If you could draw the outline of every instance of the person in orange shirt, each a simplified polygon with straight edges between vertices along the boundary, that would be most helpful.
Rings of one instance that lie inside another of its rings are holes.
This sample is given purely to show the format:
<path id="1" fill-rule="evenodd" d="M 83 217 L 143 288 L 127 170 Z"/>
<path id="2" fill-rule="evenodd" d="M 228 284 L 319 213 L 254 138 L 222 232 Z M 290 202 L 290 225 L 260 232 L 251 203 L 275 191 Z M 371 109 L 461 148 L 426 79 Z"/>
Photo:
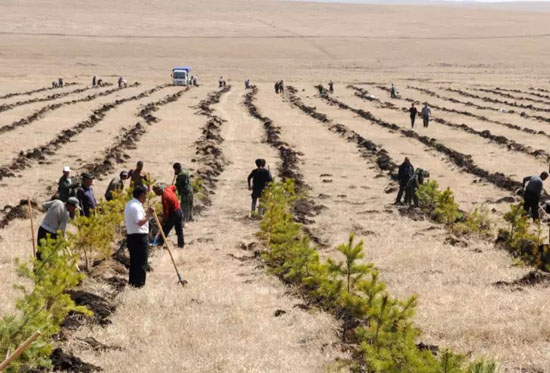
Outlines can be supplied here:
<path id="1" fill-rule="evenodd" d="M 158 196 L 162 196 L 163 215 L 161 225 L 162 223 L 162 229 L 166 237 L 174 226 L 178 240 L 178 247 L 183 249 L 184 245 L 183 218 L 183 213 L 181 209 L 179 201 L 176 194 L 176 185 L 167 186 L 165 183 L 154 184 L 153 191 Z M 163 243 L 162 237 L 159 237 L 159 244 Z"/>

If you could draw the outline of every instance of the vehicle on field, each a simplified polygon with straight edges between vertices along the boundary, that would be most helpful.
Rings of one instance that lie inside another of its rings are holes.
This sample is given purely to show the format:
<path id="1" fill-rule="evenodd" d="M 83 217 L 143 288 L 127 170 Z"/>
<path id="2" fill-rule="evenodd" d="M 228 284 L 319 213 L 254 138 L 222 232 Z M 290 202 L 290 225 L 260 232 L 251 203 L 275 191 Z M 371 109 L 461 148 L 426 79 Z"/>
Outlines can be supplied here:
<path id="1" fill-rule="evenodd" d="M 173 85 L 178 86 L 186 86 L 190 84 L 191 84 L 191 77 L 190 75 L 191 67 L 187 66 L 177 66 L 172 69 L 172 74 L 171 74 L 173 81 Z"/>

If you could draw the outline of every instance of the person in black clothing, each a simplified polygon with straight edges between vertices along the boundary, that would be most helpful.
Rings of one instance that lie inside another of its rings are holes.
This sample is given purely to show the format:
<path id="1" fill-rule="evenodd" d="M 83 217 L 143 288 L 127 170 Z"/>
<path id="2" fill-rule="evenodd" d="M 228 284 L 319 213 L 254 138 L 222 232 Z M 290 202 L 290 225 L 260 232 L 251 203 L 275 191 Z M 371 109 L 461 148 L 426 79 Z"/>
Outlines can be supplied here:
<path id="1" fill-rule="evenodd" d="M 412 103 L 410 108 L 409 110 L 411 122 L 411 128 L 414 128 L 415 120 L 417 116 L 418 112 L 418 111 L 416 108 L 414 103 Z"/>
<path id="2" fill-rule="evenodd" d="M 414 168 L 407 156 L 399 167 L 398 175 L 399 189 L 395 203 L 396 204 L 400 204 L 404 192 L 405 192 L 408 181 L 410 180 L 414 173 Z"/>
<path id="3" fill-rule="evenodd" d="M 538 176 L 528 176 L 524 178 L 522 183 L 524 190 L 524 204 L 523 208 L 527 214 L 530 214 L 534 220 L 539 220 L 539 206 L 540 198 L 543 188 L 543 181 L 547 179 L 549 175 L 547 172 L 543 172 Z"/>
<path id="4" fill-rule="evenodd" d="M 265 167 L 266 161 L 262 159 L 256 159 L 255 163 L 257 168 L 252 171 L 248 177 L 247 181 L 249 190 L 252 190 L 252 197 L 251 214 L 255 213 L 257 204 L 257 200 L 261 197 L 263 191 L 268 184 L 268 183 L 272 181 L 272 177 L 269 171 Z"/>
<path id="5" fill-rule="evenodd" d="M 278 94 L 279 94 L 280 88 L 280 83 L 278 80 L 275 84 L 275 93 Z"/>

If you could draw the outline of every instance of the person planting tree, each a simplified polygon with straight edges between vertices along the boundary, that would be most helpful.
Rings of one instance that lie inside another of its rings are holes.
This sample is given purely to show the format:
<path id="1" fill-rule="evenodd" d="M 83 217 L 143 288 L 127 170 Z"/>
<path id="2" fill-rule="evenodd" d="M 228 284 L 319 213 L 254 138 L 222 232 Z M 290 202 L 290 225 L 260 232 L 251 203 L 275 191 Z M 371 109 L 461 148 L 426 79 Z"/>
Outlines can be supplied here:
<path id="1" fill-rule="evenodd" d="M 75 197 L 69 197 L 66 203 L 59 200 L 54 200 L 43 203 L 43 208 L 47 211 L 45 216 L 42 221 L 37 233 L 37 245 L 38 249 L 36 255 L 37 259 L 41 260 L 41 255 L 40 248 L 43 243 L 43 240 L 49 238 L 56 239 L 60 231 L 63 237 L 64 236 L 70 215 L 73 215 L 76 209 L 80 209 L 79 200 Z"/>
<path id="2" fill-rule="evenodd" d="M 163 183 L 153 185 L 153 191 L 157 196 L 161 196 L 161 200 L 163 208 L 162 227 L 165 236 L 169 236 L 168 235 L 174 226 L 178 241 L 178 247 L 183 249 L 184 245 L 183 218 L 183 213 L 180 207 L 180 204 L 177 198 L 175 185 L 168 186 Z M 164 242 L 161 235 L 158 242 L 160 246 Z"/>
<path id="3" fill-rule="evenodd" d="M 532 176 L 528 176 L 524 178 L 522 183 L 524 191 L 524 203 L 523 208 L 526 214 L 530 215 L 534 220 L 539 220 L 539 204 L 541 195 L 543 188 L 543 181 L 547 179 L 549 175 L 547 172 L 542 172 L 539 177 L 536 175 Z"/>
<path id="4" fill-rule="evenodd" d="M 122 171 L 119 175 L 119 177 L 116 177 L 112 179 L 107 188 L 105 193 L 105 197 L 106 201 L 110 201 L 113 200 L 113 192 L 115 192 L 119 193 L 124 190 L 124 181 L 128 179 L 128 172 L 126 171 Z"/>
<path id="5" fill-rule="evenodd" d="M 147 187 L 140 185 L 133 189 L 133 199 L 126 204 L 124 212 L 126 231 L 127 229 L 127 244 L 130 256 L 129 285 L 136 287 L 144 287 L 146 280 L 146 274 L 148 267 L 148 254 L 149 244 L 148 240 L 149 226 L 149 221 L 153 215 L 154 210 L 150 206 L 145 213 L 143 205 L 147 198 Z"/>
<path id="6" fill-rule="evenodd" d="M 265 167 L 266 161 L 263 159 L 256 159 L 255 163 L 257 168 L 252 171 L 249 175 L 247 180 L 248 184 L 248 189 L 252 191 L 252 195 L 251 214 L 255 214 L 258 198 L 262 197 L 261 196 L 263 191 L 268 184 L 273 181 L 272 177 L 269 171 Z"/>
<path id="7" fill-rule="evenodd" d="M 405 203 L 411 205 L 414 203 L 414 206 L 417 207 L 419 206 L 419 200 L 416 192 L 419 186 L 424 183 L 424 178 L 429 176 L 428 172 L 418 168 L 409 180 L 406 185 L 405 198 Z"/>
<path id="8" fill-rule="evenodd" d="M 180 204 L 182 209 L 185 223 L 193 220 L 193 188 L 191 184 L 189 171 L 186 169 L 184 169 L 180 163 L 174 163 L 173 167 L 175 175 L 175 184 L 177 191 L 180 196 Z"/>

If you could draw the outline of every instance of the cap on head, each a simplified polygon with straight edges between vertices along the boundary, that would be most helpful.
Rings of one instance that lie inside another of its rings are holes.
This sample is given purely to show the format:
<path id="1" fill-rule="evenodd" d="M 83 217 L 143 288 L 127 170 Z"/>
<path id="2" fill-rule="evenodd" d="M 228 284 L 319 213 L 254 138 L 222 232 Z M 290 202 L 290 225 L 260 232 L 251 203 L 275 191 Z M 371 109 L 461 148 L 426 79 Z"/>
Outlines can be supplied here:
<path id="1" fill-rule="evenodd" d="M 548 178 L 549 174 L 545 171 L 543 172 L 542 172 L 540 176 L 542 180 L 544 180 Z"/>
<path id="2" fill-rule="evenodd" d="M 89 180 L 91 179 L 92 180 L 96 178 L 91 174 L 89 173 L 84 173 L 82 176 L 83 179 L 85 180 Z"/>
<path id="3" fill-rule="evenodd" d="M 120 178 L 128 178 L 128 176 L 129 176 L 127 171 L 123 171 L 119 174 Z"/>
<path id="4" fill-rule="evenodd" d="M 71 170 L 69 166 L 64 166 L 63 168 L 63 172 L 70 172 Z"/>
<path id="5" fill-rule="evenodd" d="M 76 208 L 81 209 L 79 202 L 79 200 L 75 197 L 69 197 L 66 203 L 66 204 L 75 206 Z"/>

